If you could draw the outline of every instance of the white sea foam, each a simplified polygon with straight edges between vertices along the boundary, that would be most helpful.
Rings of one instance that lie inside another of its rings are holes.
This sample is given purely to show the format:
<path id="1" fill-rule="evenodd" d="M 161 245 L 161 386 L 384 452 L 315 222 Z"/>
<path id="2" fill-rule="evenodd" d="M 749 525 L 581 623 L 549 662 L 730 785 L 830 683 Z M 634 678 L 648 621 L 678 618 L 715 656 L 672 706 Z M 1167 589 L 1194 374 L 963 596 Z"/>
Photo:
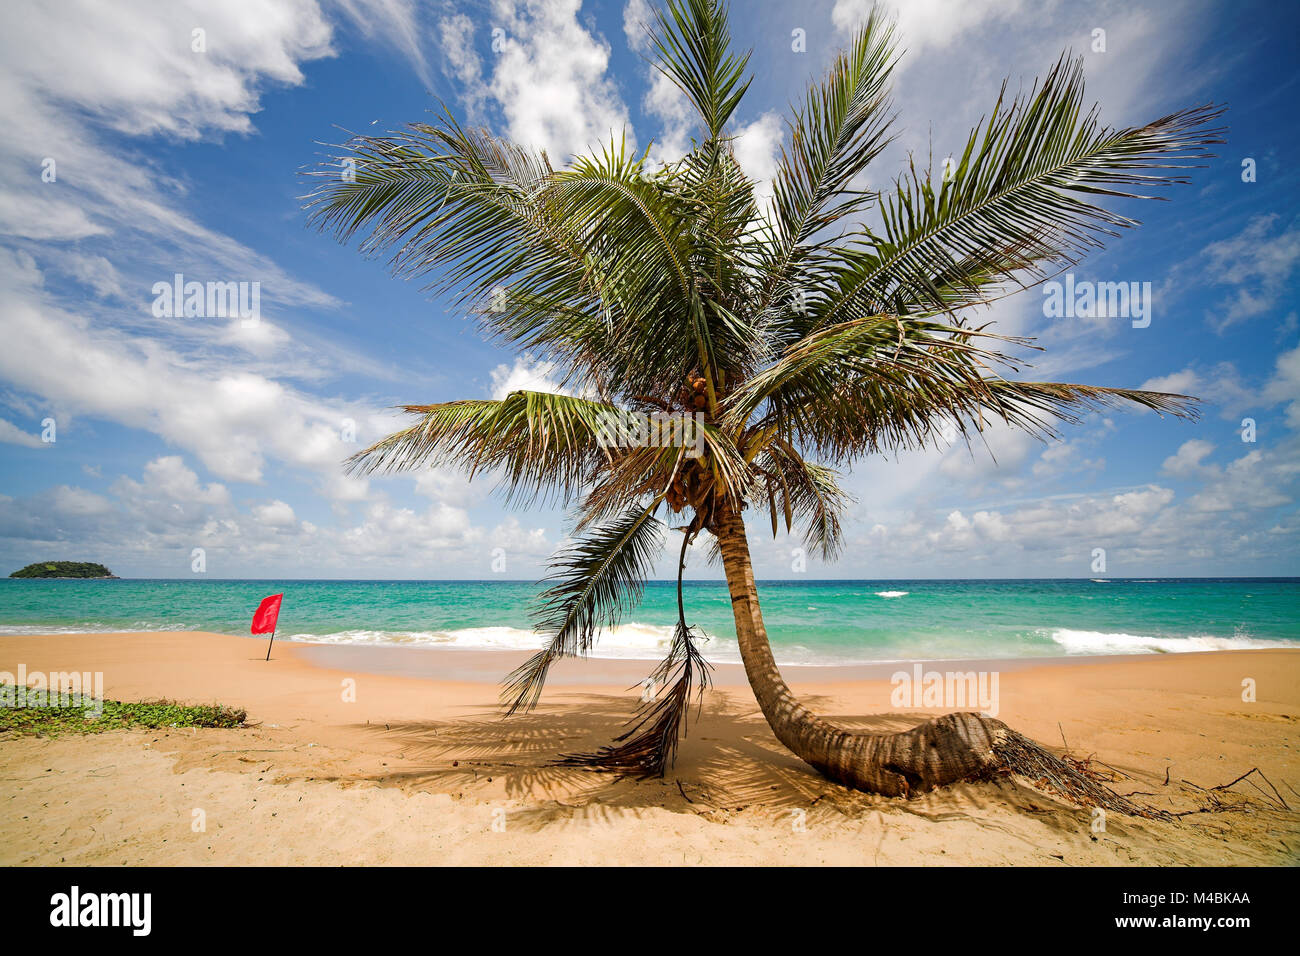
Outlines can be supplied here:
<path id="1" fill-rule="evenodd" d="M 490 626 L 440 631 L 393 631 L 349 630 L 320 635 L 303 633 L 289 635 L 288 640 L 314 643 L 348 645 L 436 647 L 471 650 L 538 650 L 546 643 L 547 637 L 530 630 L 503 626 Z M 674 627 L 646 625 L 632 622 L 599 633 L 591 657 L 639 660 L 656 660 L 662 658 L 670 646 Z M 716 650 L 716 642 L 711 641 L 706 647 L 710 651 Z"/>
<path id="2" fill-rule="evenodd" d="M 906 596 L 911 592 L 903 591 L 883 591 L 879 592 L 874 592 L 876 596 L 884 598 L 897 598 Z"/>
<path id="3" fill-rule="evenodd" d="M 1200 635 L 1174 637 L 1045 627 L 1038 630 L 1037 654 L 1052 647 L 1069 656 L 1175 653 L 1264 648 L 1296 648 L 1298 641 L 1252 638 L 1242 627 L 1231 637 Z M 543 647 L 546 637 L 529 630 L 502 625 L 450 630 L 344 630 L 323 634 L 295 633 L 277 639 L 320 644 L 481 650 L 533 651 Z M 913 648 L 871 646 L 824 648 L 806 644 L 776 644 L 773 649 L 779 664 L 842 666 L 897 660 L 936 659 L 978 659 L 986 657 L 1024 656 L 1024 644 L 1016 652 L 998 641 L 986 643 L 977 638 L 932 648 L 923 641 Z M 652 625 L 630 622 L 600 633 L 589 656 L 596 658 L 645 661 L 662 660 L 671 642 L 673 630 L 671 625 Z M 43 634 L 99 633 L 108 631 L 183 630 L 187 625 L 137 622 L 129 628 L 88 621 L 81 625 L 47 628 L 0 625 L 0 634 Z M 711 636 L 701 648 L 710 662 L 737 663 L 740 655 L 734 639 Z M 880 597 L 902 597 L 909 592 L 879 592 Z"/>
<path id="4" fill-rule="evenodd" d="M 1064 629 L 1056 629 L 1051 632 L 1051 639 L 1065 649 L 1068 654 L 1119 654 L 1172 653 L 1281 647 L 1296 647 L 1294 642 L 1258 639 L 1241 636 L 1221 637 L 1200 635 L 1176 638 Z"/>
<path id="5" fill-rule="evenodd" d="M 101 634 L 152 632 L 173 632 L 194 630 L 190 625 L 182 622 L 162 623 L 147 621 L 139 621 L 126 625 L 116 625 L 95 621 L 87 621 L 71 625 L 0 625 L 0 636 Z"/>

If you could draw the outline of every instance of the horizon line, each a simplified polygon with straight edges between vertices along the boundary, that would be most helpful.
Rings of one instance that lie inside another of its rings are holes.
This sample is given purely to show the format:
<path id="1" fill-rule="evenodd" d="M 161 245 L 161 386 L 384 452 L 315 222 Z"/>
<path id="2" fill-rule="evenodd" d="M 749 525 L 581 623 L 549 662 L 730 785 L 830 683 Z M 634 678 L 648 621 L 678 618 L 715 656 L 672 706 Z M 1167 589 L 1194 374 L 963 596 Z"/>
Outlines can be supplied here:
<path id="1" fill-rule="evenodd" d="M 1162 581 L 1253 581 L 1300 582 L 1300 575 L 1204 575 L 1198 576 L 1146 575 L 1131 577 L 928 577 L 802 578 L 756 578 L 756 583 L 889 583 L 913 581 L 952 582 L 981 581 L 995 582 L 1078 581 L 1098 583 L 1126 582 L 1135 583 Z M 335 577 L 216 577 L 199 576 L 175 577 L 129 576 L 117 575 L 111 578 L 77 578 L 73 577 L 19 578 L 7 576 L 3 580 L 24 581 L 94 581 L 249 582 L 275 581 L 361 583 L 417 583 L 480 584 L 497 583 L 539 585 L 545 581 L 529 578 L 359 578 Z M 683 578 L 684 583 L 726 583 L 724 578 L 688 578 Z M 676 578 L 648 578 L 645 583 L 675 585 Z"/>

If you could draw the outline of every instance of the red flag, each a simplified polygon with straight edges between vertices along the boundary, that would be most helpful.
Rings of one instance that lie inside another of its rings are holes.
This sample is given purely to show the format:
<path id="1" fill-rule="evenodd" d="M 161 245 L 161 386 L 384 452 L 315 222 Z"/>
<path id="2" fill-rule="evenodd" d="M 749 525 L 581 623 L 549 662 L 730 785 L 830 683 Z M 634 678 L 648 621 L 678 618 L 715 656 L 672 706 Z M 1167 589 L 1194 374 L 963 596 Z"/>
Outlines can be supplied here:
<path id="1" fill-rule="evenodd" d="M 251 629 L 252 634 L 270 633 L 276 629 L 283 594 L 276 594 L 263 599 L 259 605 L 253 617 Z"/>

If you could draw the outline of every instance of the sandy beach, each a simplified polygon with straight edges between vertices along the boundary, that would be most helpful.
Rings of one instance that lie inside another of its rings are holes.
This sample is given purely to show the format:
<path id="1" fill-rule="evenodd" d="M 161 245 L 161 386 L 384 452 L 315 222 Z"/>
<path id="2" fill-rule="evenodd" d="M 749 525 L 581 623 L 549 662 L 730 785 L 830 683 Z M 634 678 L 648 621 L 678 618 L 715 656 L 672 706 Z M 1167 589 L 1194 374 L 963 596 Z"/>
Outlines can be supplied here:
<path id="1" fill-rule="evenodd" d="M 849 792 L 827 782 L 778 746 L 735 667 L 722 667 L 672 771 L 664 780 L 632 781 L 552 764 L 558 754 L 588 751 L 609 741 L 635 709 L 645 662 L 595 660 L 565 663 L 534 714 L 503 720 L 496 708 L 497 679 L 522 658 L 518 653 L 361 648 L 279 643 L 267 664 L 264 641 L 202 632 L 0 637 L 0 671 L 101 671 L 110 700 L 168 699 L 246 707 L 250 726 L 237 730 L 135 730 L 53 738 L 0 736 L 0 864 L 105 864 L 680 864 L 1293 865 L 1300 861 L 1300 651 L 1264 650 L 965 664 L 928 662 L 926 669 L 999 670 L 999 718 L 1051 747 L 1114 768 L 1116 791 L 1183 817 L 1161 820 L 1109 816 L 1100 831 L 1092 814 L 1015 780 L 967 784 L 903 801 Z M 857 729 L 900 730 L 939 710 L 891 712 L 889 676 L 899 665 L 857 668 L 793 667 L 786 671 L 792 687 L 819 711 Z M 1242 700 L 1245 679 L 1255 680 L 1256 700 Z M 1210 794 L 1255 767 L 1261 773 Z"/>

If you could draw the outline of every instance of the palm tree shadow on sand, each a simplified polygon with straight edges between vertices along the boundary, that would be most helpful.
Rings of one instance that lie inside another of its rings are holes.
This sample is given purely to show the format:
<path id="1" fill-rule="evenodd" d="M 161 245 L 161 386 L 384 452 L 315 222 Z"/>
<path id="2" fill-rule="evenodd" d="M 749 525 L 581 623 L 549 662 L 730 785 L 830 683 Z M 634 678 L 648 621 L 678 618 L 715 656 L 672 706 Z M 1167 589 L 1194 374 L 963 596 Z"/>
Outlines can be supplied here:
<path id="1" fill-rule="evenodd" d="M 481 715 L 447 721 L 422 721 L 351 725 L 355 729 L 399 744 L 405 769 L 348 778 L 411 791 L 460 794 L 499 781 L 507 797 L 528 803 L 511 811 L 512 824 L 541 828 L 558 805 L 600 818 L 653 807 L 703 816 L 720 822 L 739 812 L 754 811 L 770 816 L 787 816 L 801 809 L 811 822 L 872 812 L 909 813 L 936 822 L 977 819 L 1010 806 L 1062 831 L 1076 831 L 1087 816 L 1079 808 L 1012 777 L 954 786 L 909 798 L 891 798 L 838 788 L 779 745 L 758 710 L 720 691 L 708 694 L 700 711 L 692 710 L 691 732 L 682 745 L 674 768 L 663 777 L 637 778 L 591 767 L 563 764 L 565 755 L 590 753 L 626 728 L 629 715 L 627 702 L 601 694 L 564 694 L 530 712 L 503 719 L 499 710 L 486 707 Z M 897 733 L 926 722 L 930 714 L 834 715 L 839 724 L 858 733 Z M 825 703 L 827 699 L 812 697 L 810 703 Z M 1140 771 L 1123 768 L 1135 778 Z"/>

